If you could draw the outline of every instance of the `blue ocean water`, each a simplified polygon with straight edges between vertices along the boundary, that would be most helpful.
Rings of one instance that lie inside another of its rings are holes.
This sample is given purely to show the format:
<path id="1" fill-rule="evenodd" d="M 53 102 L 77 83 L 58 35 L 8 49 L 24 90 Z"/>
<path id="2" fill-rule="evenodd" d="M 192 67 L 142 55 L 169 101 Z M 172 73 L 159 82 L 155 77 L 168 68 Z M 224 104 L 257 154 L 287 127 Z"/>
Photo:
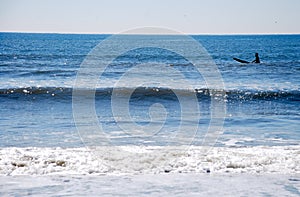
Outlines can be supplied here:
<path id="1" fill-rule="evenodd" d="M 40 34 L 10 33 L 0 33 L 0 107 L 1 111 L 0 122 L 0 147 L 26 147 L 30 146 L 71 147 L 84 146 L 74 123 L 72 105 L 72 92 L 78 70 L 82 62 L 93 48 L 110 35 Z M 194 35 L 193 38 L 203 45 L 217 65 L 223 79 L 226 93 L 226 113 L 223 130 L 223 134 L 219 136 L 217 145 L 222 146 L 231 145 L 235 146 L 280 145 L 300 144 L 300 129 L 299 125 L 300 115 L 300 35 L 246 35 L 214 36 Z M 164 145 L 170 136 L 174 135 L 182 117 L 178 99 L 171 89 L 185 90 L 185 84 L 176 83 L 177 76 L 160 75 L 156 66 L 138 70 L 125 85 L 117 87 L 121 93 L 134 91 L 130 99 L 130 110 L 131 118 L 139 125 L 146 125 L 150 123 L 149 107 L 156 103 L 162 104 L 167 112 L 167 117 L 159 134 L 152 138 L 137 138 L 122 132 L 114 115 L 111 109 L 111 93 L 117 81 L 129 70 L 133 68 L 138 64 L 155 62 L 170 65 L 184 75 L 191 83 L 196 91 L 200 110 L 199 131 L 195 139 L 195 144 L 200 144 L 203 137 L 209 125 L 211 112 L 211 97 L 202 77 L 187 60 L 169 51 L 155 48 L 141 48 L 124 54 L 114 60 L 102 75 L 96 92 L 95 105 L 97 116 L 105 132 L 111 137 L 112 143 L 118 145 L 135 144 Z M 155 82 L 150 82 L 144 86 L 136 87 L 135 78 L 144 79 L 146 74 L 153 73 L 154 81 L 173 81 L 175 85 L 172 89 L 165 88 Z M 231 58 L 236 57 L 250 61 L 254 59 L 254 52 L 260 53 L 262 64 L 241 64 Z M 182 39 L 177 36 L 148 36 L 143 39 L 151 39 L 155 41 L 163 40 Z M 187 131 L 196 122 L 187 122 L 185 126 Z M 154 124 L 160 124 L 162 120 L 158 119 Z"/>

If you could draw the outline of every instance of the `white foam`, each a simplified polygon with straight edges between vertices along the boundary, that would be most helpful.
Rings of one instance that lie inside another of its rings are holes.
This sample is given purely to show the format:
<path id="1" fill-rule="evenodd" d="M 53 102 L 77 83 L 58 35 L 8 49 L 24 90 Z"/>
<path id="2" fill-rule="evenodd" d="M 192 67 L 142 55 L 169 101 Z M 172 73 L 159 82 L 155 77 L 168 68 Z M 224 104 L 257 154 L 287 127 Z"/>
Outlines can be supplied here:
<path id="1" fill-rule="evenodd" d="M 20 88 L 35 87 L 58 87 L 69 88 L 73 87 L 74 82 L 75 81 L 71 79 L 67 80 L 48 80 L 50 79 L 44 80 L 35 80 L 35 81 L 28 79 L 24 78 L 23 80 L 23 78 L 19 80 L 14 79 L 4 80 L 0 80 L 0 89 Z"/>
<path id="2" fill-rule="evenodd" d="M 192 172 L 199 173 L 229 173 L 270 174 L 291 174 L 300 173 L 300 146 L 252 147 L 236 147 L 232 148 L 224 147 L 214 147 L 206 154 L 203 153 L 203 148 L 198 146 L 191 147 L 187 150 L 176 147 L 133 147 L 114 147 L 95 147 L 91 149 L 83 148 L 37 148 L 33 147 L 27 148 L 4 148 L 0 149 L 0 174 L 5 175 L 42 175 L 65 174 L 76 174 L 80 175 L 87 174 L 102 174 L 106 175 L 125 174 L 149 174 L 172 173 L 188 173 Z"/>
<path id="3" fill-rule="evenodd" d="M 244 81 L 240 82 L 235 81 L 235 82 L 226 81 L 225 83 L 225 86 L 227 91 L 236 90 L 247 90 L 266 91 L 299 91 L 299 86 L 296 84 L 292 84 L 289 82 L 278 82 L 278 81 L 275 83 L 264 81 L 264 82 L 252 80 L 248 82 Z"/>

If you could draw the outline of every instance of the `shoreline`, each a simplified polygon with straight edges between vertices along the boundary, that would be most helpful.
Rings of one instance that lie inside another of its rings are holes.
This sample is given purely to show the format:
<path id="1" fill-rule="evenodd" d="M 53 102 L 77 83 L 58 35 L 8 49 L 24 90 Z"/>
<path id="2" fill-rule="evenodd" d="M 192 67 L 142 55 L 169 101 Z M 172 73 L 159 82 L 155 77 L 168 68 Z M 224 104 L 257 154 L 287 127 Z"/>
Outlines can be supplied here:
<path id="1" fill-rule="evenodd" d="M 91 196 L 95 195 L 103 196 L 165 196 L 227 196 L 299 196 L 300 184 L 300 174 L 294 175 L 269 175 L 231 174 L 223 175 L 201 174 L 159 174 L 155 175 L 140 175 L 106 176 L 15 176 L 0 176 L 1 187 L 0 192 L 1 195 L 15 196 L 13 195 L 22 196 L 26 195 L 41 196 L 57 195 L 78 196 L 84 195 Z"/>

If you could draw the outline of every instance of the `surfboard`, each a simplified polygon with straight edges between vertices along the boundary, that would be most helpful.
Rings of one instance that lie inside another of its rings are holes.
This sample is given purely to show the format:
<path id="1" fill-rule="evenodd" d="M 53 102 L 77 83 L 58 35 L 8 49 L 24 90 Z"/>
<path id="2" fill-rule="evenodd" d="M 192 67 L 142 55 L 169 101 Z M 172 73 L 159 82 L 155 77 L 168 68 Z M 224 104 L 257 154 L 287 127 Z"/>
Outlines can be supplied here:
<path id="1" fill-rule="evenodd" d="M 250 63 L 250 62 L 236 58 L 232 58 L 236 61 L 242 63 Z"/>

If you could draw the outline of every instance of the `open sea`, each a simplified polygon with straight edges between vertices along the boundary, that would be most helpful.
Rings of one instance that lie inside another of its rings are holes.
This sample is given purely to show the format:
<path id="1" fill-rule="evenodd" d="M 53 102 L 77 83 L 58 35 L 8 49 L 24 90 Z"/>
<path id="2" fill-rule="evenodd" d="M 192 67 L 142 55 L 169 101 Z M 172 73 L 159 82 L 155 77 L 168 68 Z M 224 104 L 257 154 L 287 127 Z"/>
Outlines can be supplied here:
<path id="1" fill-rule="evenodd" d="M 206 78 L 187 60 L 201 58 L 193 56 L 194 48 L 186 47 L 181 36 L 169 35 L 128 35 L 118 41 L 117 46 L 125 45 L 123 40 L 165 43 L 183 43 L 175 46 L 193 57 L 183 57 L 176 53 L 162 48 L 148 47 L 134 49 L 121 54 L 109 61 L 110 57 L 115 55 L 113 49 L 107 49 L 105 56 L 100 53 L 98 58 L 92 50 L 111 35 L 54 34 L 20 33 L 0 33 L 0 195 L 15 196 L 31 195 L 36 196 L 68 196 L 89 195 L 112 196 L 116 195 L 135 196 L 161 195 L 166 196 L 203 196 L 211 194 L 229 196 L 271 196 L 300 196 L 300 35 L 193 35 L 192 38 L 203 46 L 215 64 L 221 77 L 221 84 L 214 89 L 210 89 Z M 97 73 L 82 73 L 83 81 L 78 76 L 88 58 L 95 60 L 91 70 Z M 242 64 L 233 60 L 233 57 L 253 61 L 255 52 L 259 53 L 261 63 Z M 210 149 L 204 153 L 202 146 L 210 130 L 216 135 L 209 145 Z M 221 117 L 214 117 L 214 105 L 218 106 L 221 102 Z M 214 118 L 221 121 L 216 134 L 213 126 Z M 195 113 L 192 107 L 196 98 L 200 113 Z M 98 64 L 107 65 L 101 74 L 97 69 Z M 221 92 L 222 96 L 215 100 L 213 91 Z M 75 89 L 81 100 L 74 99 Z M 180 146 L 185 147 L 185 151 L 176 151 Z M 97 123 L 90 121 L 91 117 L 95 118 Z M 93 106 L 84 105 L 89 101 Z M 81 105 L 78 109 L 73 103 Z"/>

